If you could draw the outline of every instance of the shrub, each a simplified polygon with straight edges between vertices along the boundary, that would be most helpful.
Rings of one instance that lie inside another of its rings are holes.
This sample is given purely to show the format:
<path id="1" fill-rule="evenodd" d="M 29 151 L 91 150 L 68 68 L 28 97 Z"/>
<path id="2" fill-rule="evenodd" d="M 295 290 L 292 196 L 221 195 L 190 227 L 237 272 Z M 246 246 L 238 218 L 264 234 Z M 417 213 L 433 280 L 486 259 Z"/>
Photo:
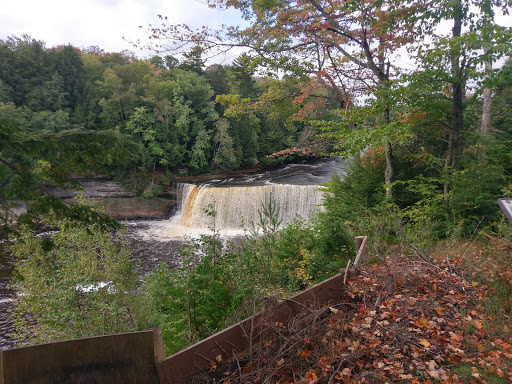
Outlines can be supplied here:
<path id="1" fill-rule="evenodd" d="M 12 314 L 16 333 L 21 343 L 38 343 L 145 329 L 149 324 L 143 316 L 144 305 L 137 291 L 138 280 L 129 251 L 121 237 L 114 242 L 110 234 L 98 225 L 87 225 L 49 217 L 44 223 L 58 230 L 48 238 L 38 236 L 26 229 L 22 230 L 12 248 L 12 253 L 15 258 L 14 282 L 11 287 L 18 293 L 14 300 Z"/>

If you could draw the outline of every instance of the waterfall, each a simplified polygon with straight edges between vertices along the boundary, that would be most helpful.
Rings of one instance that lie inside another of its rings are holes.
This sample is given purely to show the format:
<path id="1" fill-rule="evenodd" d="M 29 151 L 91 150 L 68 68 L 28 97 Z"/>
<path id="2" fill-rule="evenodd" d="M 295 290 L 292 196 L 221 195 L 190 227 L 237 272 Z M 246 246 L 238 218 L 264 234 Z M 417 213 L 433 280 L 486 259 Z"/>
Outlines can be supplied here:
<path id="1" fill-rule="evenodd" d="M 298 216 L 305 217 L 319 211 L 323 192 L 315 185 L 300 185 L 276 184 L 261 186 L 239 187 L 222 187 L 200 186 L 182 183 L 177 185 L 178 193 L 178 213 L 171 219 L 172 223 L 190 228 L 211 228 L 215 225 L 215 229 L 231 229 L 250 228 L 252 223 L 259 221 L 259 212 L 273 200 L 279 209 L 281 222 L 285 223 Z M 206 210 L 215 212 L 214 216 L 206 214 Z"/>

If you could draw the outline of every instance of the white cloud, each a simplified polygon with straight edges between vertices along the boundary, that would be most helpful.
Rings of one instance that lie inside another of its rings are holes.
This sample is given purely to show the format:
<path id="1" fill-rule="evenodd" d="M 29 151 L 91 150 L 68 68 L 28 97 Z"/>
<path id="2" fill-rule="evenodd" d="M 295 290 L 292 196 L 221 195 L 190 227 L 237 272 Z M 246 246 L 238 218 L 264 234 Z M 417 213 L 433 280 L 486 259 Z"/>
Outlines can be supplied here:
<path id="1" fill-rule="evenodd" d="M 138 26 L 145 28 L 150 24 L 156 25 L 160 23 L 156 16 L 158 14 L 167 15 L 172 22 L 189 24 L 196 27 L 204 24 L 213 25 L 218 25 L 226 21 L 226 12 L 211 10 L 202 2 L 194 0 L 148 0 L 49 0 L 45 1 L 37 0 L 23 0 L 13 1 L 3 0 L 0 9 L 0 38 L 4 39 L 10 35 L 28 34 L 37 39 L 45 41 L 48 47 L 70 43 L 78 47 L 96 45 L 107 51 L 135 50 L 130 44 L 123 40 L 123 36 L 133 40 L 145 37 L 144 32 Z"/>

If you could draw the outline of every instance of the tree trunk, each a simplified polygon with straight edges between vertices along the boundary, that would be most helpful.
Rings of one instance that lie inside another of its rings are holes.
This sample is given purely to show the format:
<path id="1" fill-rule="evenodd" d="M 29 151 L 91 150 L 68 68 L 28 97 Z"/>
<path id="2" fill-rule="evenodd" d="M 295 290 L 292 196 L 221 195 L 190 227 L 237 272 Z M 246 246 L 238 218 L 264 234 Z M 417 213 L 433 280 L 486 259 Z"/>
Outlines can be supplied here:
<path id="1" fill-rule="evenodd" d="M 490 127 L 491 102 L 491 88 L 485 87 L 483 94 L 483 104 L 481 125 L 480 130 L 484 136 L 488 136 Z M 486 79 L 490 77 L 490 73 L 492 70 L 492 61 L 485 61 L 485 69 L 486 73 L 485 77 Z M 484 55 L 488 51 L 488 47 L 484 47 Z"/>
<path id="2" fill-rule="evenodd" d="M 461 135 L 463 126 L 463 99 L 464 95 L 463 84 L 460 61 L 461 54 L 459 46 L 455 46 L 451 51 L 450 55 L 451 63 L 452 89 L 452 112 L 451 125 L 448 134 L 448 142 L 443 173 L 445 177 L 444 192 L 446 195 L 449 191 L 450 185 L 448 178 L 450 172 L 450 168 L 456 168 L 458 159 L 462 152 L 462 139 Z M 462 5 L 461 0 L 458 0 L 454 6 L 453 13 L 454 13 L 453 20 L 452 37 L 457 38 L 461 36 L 462 24 Z"/>
<path id="3" fill-rule="evenodd" d="M 393 198 L 393 189 L 391 185 L 393 181 L 394 176 L 394 172 L 393 151 L 392 144 L 388 141 L 385 145 L 385 157 L 386 161 L 385 178 L 385 196 L 387 201 L 391 201 Z M 389 80 L 390 62 L 388 61 L 386 69 L 385 59 L 383 53 L 383 49 L 380 51 L 382 52 L 379 56 L 379 60 L 381 71 L 386 74 L 386 78 L 385 85 L 389 89 L 390 85 Z M 390 120 L 390 111 L 389 102 L 388 102 L 384 112 L 384 116 L 385 124 L 389 124 Z M 383 44 L 383 40 L 381 38 L 381 44 Z"/>
<path id="4" fill-rule="evenodd" d="M 393 181 L 394 174 L 393 157 L 392 145 L 388 142 L 385 146 L 385 150 L 386 166 L 385 173 L 386 195 L 386 199 L 391 200 L 393 196 L 393 192 L 391 184 Z"/>
<path id="5" fill-rule="evenodd" d="M 448 143 L 445 158 L 444 164 L 443 175 L 445 179 L 443 188 L 444 198 L 445 201 L 448 201 L 448 196 L 450 189 L 449 176 L 452 163 L 453 156 L 453 147 L 454 141 L 453 132 L 450 130 L 448 133 Z"/>

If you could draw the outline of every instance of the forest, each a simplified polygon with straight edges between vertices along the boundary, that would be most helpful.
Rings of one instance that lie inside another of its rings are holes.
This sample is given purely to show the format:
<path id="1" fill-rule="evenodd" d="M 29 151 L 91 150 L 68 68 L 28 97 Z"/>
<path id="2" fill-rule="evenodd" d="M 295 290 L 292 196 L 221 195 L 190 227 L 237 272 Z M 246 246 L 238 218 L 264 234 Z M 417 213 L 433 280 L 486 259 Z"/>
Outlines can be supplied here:
<path id="1" fill-rule="evenodd" d="M 168 24 L 166 16 L 159 16 L 162 25 L 147 27 L 149 42 L 132 42 L 137 48 L 148 45 L 160 53 L 142 59 L 129 52 L 108 53 L 97 47 L 79 48 L 68 45 L 46 48 L 45 43 L 25 34 L 0 41 L 0 200 L 3 238 L 9 238 L 9 251 L 15 258 L 15 289 L 26 293 L 15 298 L 13 317 L 21 343 L 35 343 L 162 326 L 166 352 L 175 352 L 256 311 L 268 296 L 285 297 L 338 272 L 354 256 L 353 237 L 368 234 L 374 267 L 390 271 L 403 258 L 429 264 L 423 271 L 446 270 L 468 278 L 468 290 L 487 287 L 482 320 L 487 334 L 462 348 L 504 352 L 503 362 L 449 356 L 452 383 L 460 376 L 483 380 L 484 371 L 498 381 L 512 377 L 511 341 L 512 302 L 511 225 L 495 201 L 512 196 L 512 29 L 496 22 L 498 13 L 507 15 L 511 4 L 506 1 L 285 1 L 255 1 L 208 0 L 211 7 L 239 9 L 246 27 L 225 26 L 221 31 Z M 225 244 L 216 230 L 182 247 L 183 268 L 161 266 L 139 282 L 120 225 L 82 199 L 67 205 L 51 194 L 51 187 L 73 187 L 73 175 L 108 174 L 144 198 L 152 198 L 161 191 L 159 183 L 172 182 L 181 174 L 193 175 L 296 162 L 322 156 L 341 156 L 348 160 L 345 174 L 320 187 L 325 191 L 322 211 L 309 221 L 299 219 L 281 227 L 278 209 L 271 203 L 261 208 L 260 220 L 241 243 Z M 211 58 L 238 47 L 243 52 L 230 64 L 210 64 Z M 309 383 L 329 381 L 305 365 L 298 375 Z M 482 331 L 466 318 L 457 337 Z M 363 364 L 356 375 L 329 382 L 365 382 Z M 59 229 L 51 239 L 36 236 L 41 227 Z M 12 210 L 22 202 L 30 202 L 27 212 L 16 218 Z M 420 383 L 437 377 L 427 368 L 422 382 L 417 369 L 411 371 Z M 92 285 L 99 287 L 84 296 L 75 287 Z M 323 368 L 342 364 L 335 353 Z M 97 285 L 108 280 L 111 288 Z"/>

